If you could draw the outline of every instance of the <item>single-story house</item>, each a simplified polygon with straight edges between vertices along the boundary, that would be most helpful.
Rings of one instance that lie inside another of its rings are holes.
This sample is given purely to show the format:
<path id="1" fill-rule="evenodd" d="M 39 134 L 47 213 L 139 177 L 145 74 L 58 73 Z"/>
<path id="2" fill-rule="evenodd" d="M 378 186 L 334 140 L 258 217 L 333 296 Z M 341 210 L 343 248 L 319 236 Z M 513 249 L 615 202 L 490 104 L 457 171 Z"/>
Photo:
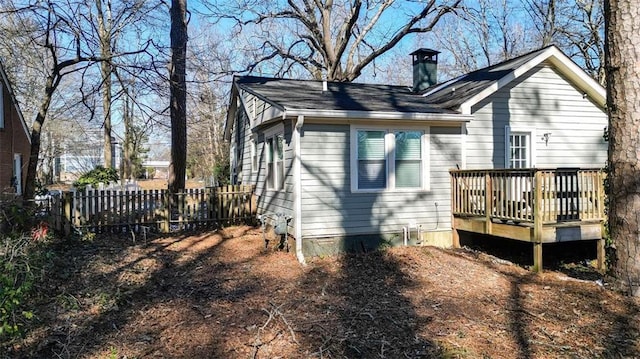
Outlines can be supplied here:
<path id="1" fill-rule="evenodd" d="M 290 217 L 288 232 L 295 240 L 296 254 L 302 262 L 306 256 L 401 242 L 450 246 L 456 242 L 455 215 L 465 212 L 457 207 L 453 214 L 452 207 L 459 196 L 452 192 L 452 169 L 566 168 L 603 167 L 607 156 L 607 144 L 603 136 L 607 121 L 604 89 L 554 45 L 518 57 L 441 83 L 437 83 L 437 51 L 422 48 L 413 53 L 413 87 L 403 86 L 283 79 L 243 76 L 234 78 L 225 132 L 231 146 L 231 183 L 255 185 L 259 212 L 267 215 L 281 213 Z M 465 179 L 468 198 L 489 192 L 483 189 L 473 192 Z M 522 221 L 514 215 L 502 218 L 516 224 Z M 481 204 L 493 206 L 499 201 L 494 198 Z M 527 193 L 524 186 L 508 190 Z M 479 232 L 491 233 L 489 224 Z M 548 199 L 563 197 L 555 192 Z"/>
<path id="2" fill-rule="evenodd" d="M 20 110 L 3 65 L 0 61 L 0 193 L 5 193 L 22 194 L 25 184 L 27 168 L 30 152 L 30 135 L 29 128 L 26 123 Z"/>

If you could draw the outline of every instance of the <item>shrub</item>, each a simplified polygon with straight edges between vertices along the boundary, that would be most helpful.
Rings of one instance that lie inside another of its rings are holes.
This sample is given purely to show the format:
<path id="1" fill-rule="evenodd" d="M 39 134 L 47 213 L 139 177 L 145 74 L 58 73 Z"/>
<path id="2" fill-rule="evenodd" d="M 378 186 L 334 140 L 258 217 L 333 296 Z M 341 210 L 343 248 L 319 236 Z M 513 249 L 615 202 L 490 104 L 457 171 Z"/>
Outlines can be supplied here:
<path id="1" fill-rule="evenodd" d="M 80 176 L 77 181 L 73 182 L 73 186 L 79 190 L 84 190 L 87 185 L 96 186 L 100 183 L 108 184 L 120 180 L 117 171 L 113 168 L 106 168 L 100 165 L 94 169 Z"/>
<path id="2" fill-rule="evenodd" d="M 33 313 L 29 309 L 26 300 L 31 293 L 39 272 L 35 269 L 41 265 L 40 261 L 42 258 L 34 248 L 38 246 L 25 234 L 17 234 L 15 232 L 9 235 L 0 235 L 0 340 L 10 339 L 19 335 L 24 323 L 33 317 Z"/>

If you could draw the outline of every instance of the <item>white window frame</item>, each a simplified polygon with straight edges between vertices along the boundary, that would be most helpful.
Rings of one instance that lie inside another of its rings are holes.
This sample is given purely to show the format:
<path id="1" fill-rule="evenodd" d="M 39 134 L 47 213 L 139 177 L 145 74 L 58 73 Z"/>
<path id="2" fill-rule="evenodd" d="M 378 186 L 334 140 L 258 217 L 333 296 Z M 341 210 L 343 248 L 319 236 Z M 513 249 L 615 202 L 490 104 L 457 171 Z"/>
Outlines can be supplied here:
<path id="1" fill-rule="evenodd" d="M 21 154 L 16 153 L 14 154 L 13 167 L 14 167 L 13 172 L 13 176 L 15 179 L 15 186 L 16 194 L 21 195 L 22 193 L 22 158 Z"/>
<path id="2" fill-rule="evenodd" d="M 421 192 L 430 190 L 430 130 L 429 126 L 417 126 L 413 125 L 399 126 L 369 125 L 371 126 L 350 125 L 350 170 L 351 192 L 356 193 L 399 192 Z M 385 150 L 386 184 L 385 188 L 375 189 L 362 189 L 358 188 L 358 131 L 385 131 Z M 421 131 L 421 170 L 422 174 L 421 183 L 421 187 L 397 188 L 395 181 L 395 132 L 400 131 Z"/>
<path id="3" fill-rule="evenodd" d="M 264 146 L 266 155 L 264 160 L 265 162 L 265 188 L 269 191 L 280 191 L 284 186 L 284 179 L 286 171 L 285 165 L 286 161 L 286 153 L 284 131 L 284 125 L 281 123 L 269 129 L 264 132 Z M 283 169 L 282 178 L 279 177 L 277 169 L 279 161 L 276 154 L 274 153 L 273 162 L 269 163 L 269 159 L 271 156 L 273 149 L 269 144 L 271 139 L 272 146 L 278 138 L 281 138 L 282 142 L 282 163 Z M 268 171 L 272 171 L 274 177 L 273 184 L 269 183 Z M 272 167 L 268 168 L 270 164 Z"/>
<path id="4" fill-rule="evenodd" d="M 505 126 L 505 163 L 504 165 L 506 169 L 511 168 L 511 154 L 510 139 L 511 135 L 528 135 L 527 162 L 525 168 L 532 168 L 536 167 L 536 129 L 529 127 L 517 127 Z"/>
<path id="5" fill-rule="evenodd" d="M 257 137 L 254 133 L 250 137 L 250 148 L 251 172 L 254 173 L 258 172 L 259 168 L 259 161 L 258 148 Z"/>

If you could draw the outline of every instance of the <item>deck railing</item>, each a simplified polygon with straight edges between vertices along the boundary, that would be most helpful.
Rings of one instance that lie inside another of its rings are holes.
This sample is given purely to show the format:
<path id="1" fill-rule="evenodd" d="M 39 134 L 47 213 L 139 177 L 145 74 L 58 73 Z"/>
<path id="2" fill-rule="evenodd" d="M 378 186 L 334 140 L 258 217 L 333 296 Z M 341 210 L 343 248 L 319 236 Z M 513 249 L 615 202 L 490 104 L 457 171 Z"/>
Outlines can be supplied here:
<path id="1" fill-rule="evenodd" d="M 480 170 L 451 170 L 452 192 L 452 212 L 454 216 L 483 217 L 505 221 L 522 222 L 532 222 L 539 221 L 543 224 L 547 224 L 571 221 L 601 221 L 605 219 L 604 204 L 604 173 L 598 169 L 563 168 L 565 169 L 502 169 Z"/>

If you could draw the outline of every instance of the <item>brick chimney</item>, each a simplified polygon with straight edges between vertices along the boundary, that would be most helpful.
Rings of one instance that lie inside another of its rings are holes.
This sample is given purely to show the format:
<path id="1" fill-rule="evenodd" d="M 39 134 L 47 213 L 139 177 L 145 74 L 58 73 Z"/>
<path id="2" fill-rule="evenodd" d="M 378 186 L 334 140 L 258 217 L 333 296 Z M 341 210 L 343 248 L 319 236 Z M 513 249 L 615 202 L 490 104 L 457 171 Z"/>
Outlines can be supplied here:
<path id="1" fill-rule="evenodd" d="M 440 52 L 432 49 L 425 48 L 421 48 L 409 54 L 412 56 L 413 72 L 413 91 L 418 93 L 422 92 L 431 86 L 437 84 L 437 57 Z"/>

